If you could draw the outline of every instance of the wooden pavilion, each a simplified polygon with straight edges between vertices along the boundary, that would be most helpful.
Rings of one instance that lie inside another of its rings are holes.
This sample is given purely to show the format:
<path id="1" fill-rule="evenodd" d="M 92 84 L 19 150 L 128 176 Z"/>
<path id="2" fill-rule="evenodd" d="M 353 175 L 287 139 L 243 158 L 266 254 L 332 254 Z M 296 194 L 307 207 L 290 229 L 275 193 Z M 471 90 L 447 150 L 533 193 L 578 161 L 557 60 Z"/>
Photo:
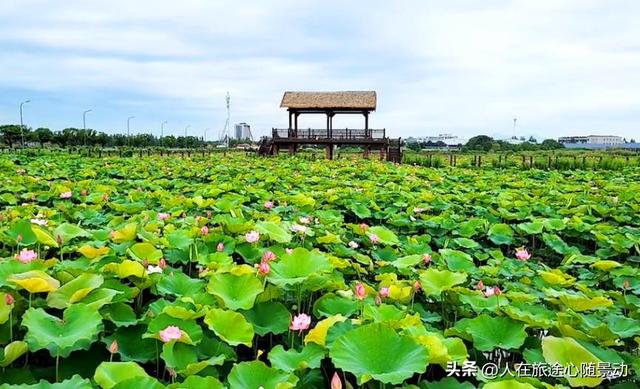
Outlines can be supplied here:
<path id="1" fill-rule="evenodd" d="M 280 129 L 272 128 L 272 138 L 266 137 L 262 139 L 258 152 L 262 155 L 274 155 L 284 148 L 292 154 L 296 153 L 302 145 L 311 145 L 324 146 L 326 150 L 327 159 L 333 159 L 334 151 L 336 146 L 354 146 L 363 148 L 365 157 L 369 156 L 374 149 L 380 152 L 380 158 L 396 162 L 401 162 L 401 139 L 392 140 L 387 137 L 385 129 L 369 129 L 369 114 L 376 109 L 377 100 L 376 91 L 341 91 L 337 92 L 285 92 L 280 107 L 287 108 L 289 125 L 287 129 Z M 333 117 L 338 114 L 350 114 L 363 115 L 364 123 L 363 128 L 354 129 L 344 128 L 337 129 L 333 128 Z M 302 114 L 320 114 L 326 116 L 326 128 L 318 129 L 300 129 L 298 125 L 298 117 Z"/>

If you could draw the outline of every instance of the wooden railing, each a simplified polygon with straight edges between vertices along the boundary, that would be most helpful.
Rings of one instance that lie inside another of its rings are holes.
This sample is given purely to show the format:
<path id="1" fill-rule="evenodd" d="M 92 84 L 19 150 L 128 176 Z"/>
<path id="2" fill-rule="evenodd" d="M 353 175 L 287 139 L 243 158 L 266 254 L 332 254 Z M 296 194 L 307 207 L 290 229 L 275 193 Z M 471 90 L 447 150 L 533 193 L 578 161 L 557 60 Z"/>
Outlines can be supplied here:
<path id="1" fill-rule="evenodd" d="M 277 129 L 276 128 L 272 129 L 272 138 L 304 139 L 319 140 L 326 139 L 349 140 L 384 139 L 385 137 L 386 129 L 329 129 L 294 129 Z"/>

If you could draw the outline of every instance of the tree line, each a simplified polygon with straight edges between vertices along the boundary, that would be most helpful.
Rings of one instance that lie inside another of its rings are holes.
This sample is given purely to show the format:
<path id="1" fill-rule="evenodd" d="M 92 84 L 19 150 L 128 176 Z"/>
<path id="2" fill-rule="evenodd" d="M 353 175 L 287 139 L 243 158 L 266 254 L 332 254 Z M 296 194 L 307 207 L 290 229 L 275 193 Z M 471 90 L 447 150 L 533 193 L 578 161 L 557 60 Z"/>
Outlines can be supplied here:
<path id="1" fill-rule="evenodd" d="M 153 147 L 157 146 L 172 147 L 184 147 L 191 148 L 204 146 L 204 142 L 201 137 L 189 136 L 175 136 L 171 135 L 160 138 L 151 134 L 137 134 L 129 136 L 122 134 L 109 134 L 90 129 L 67 128 L 57 131 L 53 131 L 48 128 L 40 128 L 34 129 L 24 126 L 21 131 L 20 125 L 10 124 L 0 126 L 0 144 L 10 147 L 18 147 L 22 145 L 23 137 L 26 146 L 35 146 L 56 145 L 62 147 L 78 146 L 105 147 L 120 147 L 124 146 L 139 147 Z"/>

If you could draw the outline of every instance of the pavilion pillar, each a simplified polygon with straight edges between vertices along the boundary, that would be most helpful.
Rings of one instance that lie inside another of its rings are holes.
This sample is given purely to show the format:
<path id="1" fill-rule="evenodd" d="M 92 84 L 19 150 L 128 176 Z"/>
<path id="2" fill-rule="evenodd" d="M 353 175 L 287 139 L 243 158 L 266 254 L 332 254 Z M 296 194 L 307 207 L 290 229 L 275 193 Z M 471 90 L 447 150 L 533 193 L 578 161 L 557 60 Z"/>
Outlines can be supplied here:
<path id="1" fill-rule="evenodd" d="M 385 160 L 386 156 L 386 146 L 382 146 L 380 149 L 380 160 L 383 161 Z"/>
<path id="2" fill-rule="evenodd" d="M 295 129 L 294 133 L 297 138 L 298 126 L 298 116 L 301 115 L 297 112 L 295 113 L 294 124 L 294 129 Z"/>
<path id="3" fill-rule="evenodd" d="M 364 147 L 364 151 L 363 154 L 364 158 L 368 159 L 370 155 L 371 147 L 367 145 L 367 146 Z"/>
<path id="4" fill-rule="evenodd" d="M 363 113 L 365 120 L 365 130 L 368 130 L 369 126 L 368 120 L 369 112 L 364 111 L 366 112 Z"/>
<path id="5" fill-rule="evenodd" d="M 292 113 L 290 109 L 288 112 L 289 120 L 289 124 L 288 128 L 289 130 L 292 129 Z"/>
<path id="6" fill-rule="evenodd" d="M 327 145 L 326 146 L 326 159 L 330 160 L 334 160 L 333 159 L 334 146 L 331 144 Z"/>
<path id="7" fill-rule="evenodd" d="M 330 133 L 331 125 L 330 121 L 331 121 L 330 117 L 330 113 L 328 112 L 326 113 L 327 119 L 326 127 L 327 133 L 327 138 L 330 138 Z"/>

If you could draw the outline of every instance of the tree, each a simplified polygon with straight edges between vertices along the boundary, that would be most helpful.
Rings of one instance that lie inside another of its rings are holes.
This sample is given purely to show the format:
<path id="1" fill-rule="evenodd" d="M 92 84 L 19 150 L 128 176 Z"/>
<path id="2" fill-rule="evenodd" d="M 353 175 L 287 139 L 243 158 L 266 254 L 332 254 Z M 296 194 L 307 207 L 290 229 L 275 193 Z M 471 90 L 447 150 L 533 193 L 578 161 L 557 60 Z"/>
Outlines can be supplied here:
<path id="1" fill-rule="evenodd" d="M 531 135 L 528 141 L 530 143 L 538 144 L 537 143 L 536 137 L 535 139 L 533 136 L 532 136 Z"/>
<path id="2" fill-rule="evenodd" d="M 493 138 L 486 135 L 480 135 L 471 138 L 464 147 L 464 150 L 489 151 L 490 151 L 494 142 Z"/>
<path id="3" fill-rule="evenodd" d="M 562 144 L 553 139 L 546 139 L 541 143 L 542 149 L 548 150 L 561 149 L 566 147 Z"/>
<path id="4" fill-rule="evenodd" d="M 2 125 L 0 128 L 0 134 L 4 143 L 8 145 L 9 147 L 13 147 L 14 144 L 19 142 L 21 135 L 21 129 L 19 125 Z"/>
<path id="5" fill-rule="evenodd" d="M 34 140 L 40 143 L 40 146 L 43 147 L 43 144 L 52 141 L 54 136 L 53 132 L 48 128 L 38 128 L 33 132 L 34 136 Z"/>

